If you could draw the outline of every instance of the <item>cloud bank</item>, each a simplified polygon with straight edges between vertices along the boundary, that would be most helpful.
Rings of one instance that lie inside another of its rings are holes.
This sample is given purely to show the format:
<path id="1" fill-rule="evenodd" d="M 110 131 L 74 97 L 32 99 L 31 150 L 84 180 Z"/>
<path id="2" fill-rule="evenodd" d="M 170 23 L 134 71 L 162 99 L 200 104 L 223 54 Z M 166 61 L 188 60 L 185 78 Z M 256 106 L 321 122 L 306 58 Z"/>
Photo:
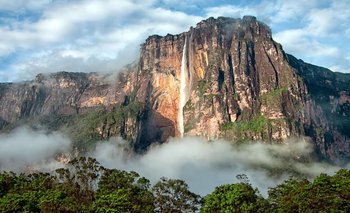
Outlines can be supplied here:
<path id="1" fill-rule="evenodd" d="M 105 167 L 137 172 L 149 179 L 154 183 L 162 177 L 181 179 L 185 180 L 189 185 L 191 190 L 203 196 L 213 191 L 216 186 L 224 184 L 238 182 L 236 176 L 240 174 L 246 174 L 254 187 L 258 187 L 262 194 L 266 196 L 268 188 L 276 186 L 292 175 L 312 178 L 322 173 L 333 173 L 341 168 L 329 164 L 313 161 L 310 157 L 314 148 L 310 143 L 304 140 L 290 140 L 287 144 L 278 145 L 259 143 L 250 143 L 237 146 L 229 142 L 221 140 L 210 142 L 198 137 L 186 137 L 182 138 L 171 139 L 168 143 L 151 147 L 144 155 L 134 155 L 126 151 L 127 142 L 118 137 L 104 142 L 97 142 L 96 149 L 87 155 L 94 157 Z M 43 131 L 35 131 L 22 127 L 9 134 L 0 134 L 0 170 L 11 170 L 17 172 L 43 171 L 49 172 L 66 165 L 56 159 L 63 153 L 72 153 L 70 141 L 58 132 L 48 134 Z"/>
<path id="2" fill-rule="evenodd" d="M 305 141 L 292 141 L 283 145 L 277 145 L 258 143 L 254 143 L 238 146 L 234 146 L 226 141 L 221 141 L 209 142 L 197 137 L 186 137 L 181 139 L 173 139 L 168 143 L 158 146 L 153 147 L 144 155 L 131 157 L 123 151 L 123 146 L 124 142 L 120 139 L 99 144 L 92 155 L 103 165 L 108 168 L 116 168 L 126 170 L 133 170 L 150 179 L 154 182 L 164 176 L 170 178 L 177 178 L 185 180 L 189 185 L 191 190 L 202 195 L 210 193 L 218 185 L 237 182 L 236 175 L 242 174 L 246 174 L 250 180 L 253 186 L 258 187 L 265 196 L 269 187 L 273 187 L 282 182 L 291 175 L 301 175 L 310 178 L 314 177 L 322 173 L 333 173 L 340 168 L 324 163 L 309 161 L 303 163 L 300 159 L 311 155 L 312 151 L 312 145 Z"/>
<path id="3" fill-rule="evenodd" d="M 0 134 L 0 170 L 9 170 L 18 172 L 36 169 L 45 170 L 52 170 L 59 167 L 64 166 L 64 165 L 56 161 L 55 158 L 57 154 L 70 152 L 71 146 L 70 140 L 57 132 L 48 134 L 42 131 L 34 131 L 24 127 L 22 127 L 8 134 Z"/>
<path id="4" fill-rule="evenodd" d="M 167 9 L 156 6 L 156 1 L 149 0 L 145 1 L 129 0 L 123 0 L 119 1 L 109 0 L 102 1 L 98 0 L 56 1 L 47 4 L 43 2 L 40 6 L 41 10 L 23 7 L 21 1 L 16 4 L 3 0 L 0 5 L 3 5 L 8 15 L 0 18 L 0 23 L 4 22 L 4 26 L 0 27 L 1 36 L 0 41 L 0 62 L 1 78 L 8 81 L 28 79 L 39 72 L 54 72 L 62 70 L 74 72 L 79 71 L 88 72 L 95 71 L 114 72 L 120 67 L 131 62 L 137 57 L 140 44 L 151 34 L 179 33 L 186 30 L 192 25 L 201 20 L 201 17 Z M 28 18 L 24 21 L 18 19 L 18 13 Z M 37 11 L 40 16 L 34 16 Z M 17 8 L 24 8 L 23 12 Z M 5 8 L 12 9 L 10 12 Z"/>

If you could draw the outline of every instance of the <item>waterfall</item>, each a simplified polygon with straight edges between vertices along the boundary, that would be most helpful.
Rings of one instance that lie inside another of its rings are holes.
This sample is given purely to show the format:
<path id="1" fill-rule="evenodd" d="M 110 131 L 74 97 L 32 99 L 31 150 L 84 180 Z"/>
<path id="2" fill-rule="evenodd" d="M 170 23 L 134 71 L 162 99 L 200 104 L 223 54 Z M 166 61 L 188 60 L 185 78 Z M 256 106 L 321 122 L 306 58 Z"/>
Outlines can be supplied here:
<path id="1" fill-rule="evenodd" d="M 194 68 L 192 64 L 193 58 L 193 45 L 192 41 L 193 41 L 192 33 L 191 32 L 190 39 L 188 45 L 187 51 L 188 57 L 188 86 L 187 91 L 186 102 L 187 102 L 191 94 L 192 89 L 193 85 L 193 81 L 192 81 L 194 70 L 193 70 Z"/>
<path id="2" fill-rule="evenodd" d="M 180 133 L 180 136 L 183 137 L 184 133 L 184 122 L 183 107 L 185 106 L 186 102 L 186 74 L 188 74 L 187 65 L 187 56 L 186 52 L 187 48 L 187 36 L 185 39 L 185 43 L 183 48 L 183 52 L 181 65 L 180 82 L 179 104 L 178 119 L 178 129 Z"/>

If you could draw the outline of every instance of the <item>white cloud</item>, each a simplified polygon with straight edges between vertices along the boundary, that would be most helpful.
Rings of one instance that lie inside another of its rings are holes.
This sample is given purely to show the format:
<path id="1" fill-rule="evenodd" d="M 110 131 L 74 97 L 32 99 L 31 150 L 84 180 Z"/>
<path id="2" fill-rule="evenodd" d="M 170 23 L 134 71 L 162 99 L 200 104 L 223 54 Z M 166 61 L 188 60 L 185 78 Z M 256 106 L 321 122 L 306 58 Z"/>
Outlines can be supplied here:
<path id="1" fill-rule="evenodd" d="M 350 37 L 350 28 L 348 28 L 345 32 L 346 35 L 349 39 Z"/>
<path id="2" fill-rule="evenodd" d="M 63 58 L 64 57 L 81 58 L 85 60 L 88 58 L 87 54 L 79 50 L 69 49 L 65 49 L 61 51 L 60 54 Z"/>
<path id="3" fill-rule="evenodd" d="M 18 0 L 14 1 L 8 0 L 0 0 L 0 10 L 7 11 L 27 10 L 35 10 L 42 9 L 50 3 L 53 1 L 51 0 Z"/>
<path id="4" fill-rule="evenodd" d="M 308 31 L 316 36 L 321 36 L 338 35 L 344 33 L 349 26 L 350 28 L 350 8 L 346 5 L 341 4 L 341 1 L 336 1 L 330 7 L 321 9 L 312 10 L 307 17 L 309 22 L 307 26 Z"/>
<path id="5" fill-rule="evenodd" d="M 295 6 L 299 6 L 301 10 L 290 10 L 292 11 L 303 12 L 295 16 L 299 18 L 300 22 L 298 28 L 290 29 L 285 29 L 276 33 L 273 37 L 283 45 L 285 51 L 314 64 L 327 67 L 334 71 L 349 72 L 350 70 L 350 65 L 344 60 L 347 53 L 350 49 L 349 46 L 344 45 L 347 41 L 346 40 L 347 30 L 350 25 L 350 9 L 345 1 L 314 1 L 299 3 L 294 1 L 285 4 L 291 4 Z M 282 8 L 277 14 L 286 14 Z"/>
<path id="6" fill-rule="evenodd" d="M 186 9 L 191 9 L 189 10 L 195 9 L 199 9 L 207 7 L 207 5 L 209 5 L 215 3 L 215 0 L 208 0 L 204 1 L 200 0 L 189 0 L 185 1 L 181 0 L 158 0 L 158 3 L 166 8 L 173 8 L 177 10 Z"/>
<path id="7" fill-rule="evenodd" d="M 230 4 L 213 7 L 207 8 L 205 9 L 206 13 L 206 16 L 211 16 L 215 17 L 222 16 L 238 17 L 239 18 L 245 15 L 250 15 L 257 16 L 260 20 L 273 25 L 280 24 L 284 22 L 288 22 L 292 20 L 297 20 L 309 10 L 317 5 L 317 0 L 300 0 L 292 1 L 278 0 L 274 1 L 264 0 L 256 4 L 236 5 Z"/>
<path id="8" fill-rule="evenodd" d="M 92 70 L 90 68 L 98 67 L 102 70 L 111 70 L 111 66 L 117 62 L 121 65 L 129 63 L 137 57 L 139 45 L 148 35 L 155 34 L 164 35 L 168 33 L 176 34 L 187 30 L 201 20 L 211 16 L 222 16 L 241 17 L 245 15 L 255 15 L 261 20 L 271 25 L 273 32 L 277 33 L 276 40 L 282 43 L 286 51 L 310 62 L 325 66 L 340 66 L 346 68 L 345 60 L 338 59 L 350 50 L 340 40 L 349 37 L 350 8 L 346 6 L 347 1 L 310 0 L 285 1 L 281 0 L 270 1 L 264 0 L 260 2 L 236 5 L 232 4 L 219 5 L 211 1 L 204 3 L 194 0 L 182 6 L 182 3 L 176 0 L 150 0 L 146 1 L 128 0 L 115 1 L 111 0 L 103 0 L 51 1 L 47 0 L 33 1 L 8 1 L 0 0 L 0 5 L 16 14 L 21 15 L 23 10 L 33 10 L 37 13 L 36 18 L 30 18 L 18 19 L 14 16 L 8 17 L 0 17 L 1 24 L 0 29 L 0 56 L 5 58 L 14 55 L 15 60 L 10 60 L 0 76 L 10 76 L 9 72 L 17 73 L 17 76 L 11 76 L 6 79 L 19 79 L 30 78 L 38 72 L 55 72 L 56 63 L 68 71 L 85 70 Z M 191 4 L 196 7 L 200 4 L 196 11 L 201 11 L 203 17 L 199 15 L 191 15 L 180 11 Z M 80 62 L 83 63 L 81 69 L 77 67 Z M 38 52 L 47 53 L 38 56 Z M 329 42 L 322 40 L 327 38 Z M 318 60 L 320 56 L 324 57 Z M 34 68 L 38 68 L 36 72 Z"/>
<path id="9" fill-rule="evenodd" d="M 304 15 L 308 13 L 311 9 L 316 8 L 317 8 L 322 1 L 318 0 L 298 0 L 290 1 L 280 0 L 275 1 L 272 6 L 274 11 L 272 20 L 276 23 L 289 22 L 292 20 L 302 20 Z"/>
<path id="10" fill-rule="evenodd" d="M 10 29 L 0 28 L 2 36 L 0 40 L 0 44 L 10 46 L 13 48 L 1 48 L 5 51 L 0 52 L 4 55 L 12 53 L 5 50 L 13 51 L 19 48 L 29 48 L 46 47 L 47 44 L 58 42 L 72 42 L 71 39 L 75 39 L 77 37 L 86 37 L 85 33 L 93 34 L 97 24 L 103 23 L 109 18 L 123 18 L 131 13 L 141 9 L 142 4 L 134 4 L 130 1 L 113 1 L 109 0 L 103 1 L 94 0 L 92 1 L 82 1 L 69 4 L 56 6 L 44 11 L 40 19 L 34 22 L 29 23 L 25 22 L 21 24 L 13 23 Z"/>
<path id="11" fill-rule="evenodd" d="M 267 189 L 281 182 L 289 176 L 292 170 L 305 175 L 311 178 L 323 172 L 331 173 L 340 168 L 325 164 L 311 161 L 306 163 L 296 160 L 302 156 L 309 156 L 312 151 L 312 146 L 308 142 L 302 141 L 292 141 L 283 145 L 275 145 L 258 143 L 248 144 L 240 146 L 234 146 L 228 142 L 222 141 L 209 142 L 197 137 L 186 137 L 181 139 L 171 139 L 168 143 L 153 147 L 148 152 L 141 156 L 136 156 L 130 157 L 130 154 L 123 151 L 123 145 L 125 142 L 120 139 L 115 139 L 108 142 L 99 143 L 92 155 L 105 167 L 137 171 L 154 182 L 163 176 L 170 178 L 177 178 L 184 179 L 189 185 L 194 192 L 204 195 L 213 191 L 216 186 L 227 183 L 237 182 L 236 175 L 246 173 L 254 186 L 257 186 L 266 195 Z M 273 170 L 274 178 L 270 175 Z M 276 173 L 281 170 L 281 174 Z M 289 168 L 288 172 L 285 168 Z"/>
<path id="12" fill-rule="evenodd" d="M 17 81 L 25 79 L 32 79 L 36 74 L 41 73 L 47 73 L 61 71 L 82 72 L 116 72 L 124 65 L 133 61 L 138 52 L 136 49 L 126 47 L 124 50 L 120 50 L 121 55 L 115 58 L 103 58 L 97 57 L 92 54 L 86 54 L 86 52 L 79 50 L 66 49 L 58 50 L 54 52 L 39 56 L 31 57 L 30 60 L 26 61 L 22 63 L 13 65 L 11 69 L 16 71 L 3 78 L 9 81 Z"/>
<path id="13" fill-rule="evenodd" d="M 242 7 L 234 5 L 221 5 L 223 6 L 211 7 L 206 9 L 206 16 L 209 17 L 213 17 L 226 16 L 231 17 L 240 18 L 245 15 L 253 15 L 257 16 L 257 12 L 255 8 L 251 7 Z"/>
<path id="14" fill-rule="evenodd" d="M 340 50 L 336 47 L 323 44 L 319 42 L 315 39 L 309 36 L 308 31 L 303 29 L 296 29 L 294 30 L 288 30 L 278 33 L 274 35 L 275 40 L 283 44 L 284 49 L 290 52 L 297 53 L 304 53 L 302 54 L 315 57 L 326 56 L 336 57 L 340 54 Z"/>
<path id="15" fill-rule="evenodd" d="M 285 45 L 289 43 L 296 43 L 303 39 L 306 35 L 307 37 L 307 33 L 305 30 L 301 29 L 289 29 L 291 30 L 287 30 L 279 32 L 274 35 L 274 39 L 280 42 L 284 45 Z"/>
<path id="16" fill-rule="evenodd" d="M 1 36 L 0 41 L 0 56 L 26 51 L 26 56 L 21 58 L 14 64 L 8 66 L 8 70 L 12 70 L 18 76 L 12 76 L 11 80 L 30 78 L 39 72 L 54 72 L 63 69 L 67 71 L 96 71 L 101 70 L 106 71 L 115 70 L 137 58 L 139 45 L 151 34 L 181 33 L 202 19 L 201 17 L 188 15 L 182 12 L 168 10 L 154 5 L 155 1 L 132 1 L 128 0 L 118 1 L 108 0 L 104 1 L 94 0 L 86 1 L 82 0 L 70 3 L 60 4 L 52 4 L 50 8 L 44 11 L 40 19 L 33 22 L 11 22 L 10 26 L 0 27 Z M 48 53 L 39 56 L 37 52 Z"/>
<path id="17" fill-rule="evenodd" d="M 54 157 L 58 154 L 70 151 L 71 147 L 70 141 L 59 133 L 55 133 L 47 134 L 41 131 L 33 131 L 26 128 L 21 128 L 9 134 L 4 134 L 0 135 L 0 170 L 4 170 L 21 171 L 25 170 L 28 166 L 32 167 L 38 164 L 53 166 L 54 165 L 58 166 L 59 164 L 55 163 L 51 164 L 53 162 L 55 162 Z"/>
<path id="18" fill-rule="evenodd" d="M 313 34 L 319 36 L 327 36 L 335 30 L 337 26 L 336 22 L 336 18 L 333 16 L 335 15 L 333 10 L 327 9 L 320 9 L 322 10 L 317 10 L 311 11 L 311 12 L 308 17 L 309 23 L 307 27 L 308 31 Z"/>

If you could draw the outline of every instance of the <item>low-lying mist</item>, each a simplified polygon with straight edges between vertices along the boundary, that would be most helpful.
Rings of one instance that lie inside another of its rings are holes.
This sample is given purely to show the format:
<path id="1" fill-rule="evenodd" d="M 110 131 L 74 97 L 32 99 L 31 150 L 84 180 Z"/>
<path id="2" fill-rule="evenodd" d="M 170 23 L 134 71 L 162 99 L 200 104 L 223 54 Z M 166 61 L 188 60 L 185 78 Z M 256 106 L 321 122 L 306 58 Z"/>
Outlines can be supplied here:
<path id="1" fill-rule="evenodd" d="M 17 172 L 20 172 L 36 168 L 43 170 L 50 170 L 64 165 L 55 160 L 55 158 L 58 154 L 70 152 L 71 148 L 71 143 L 68 138 L 57 132 L 51 133 L 49 134 L 43 131 L 34 131 L 25 127 L 21 127 L 8 134 L 0 134 L 0 170 L 9 170 Z"/>
<path id="2" fill-rule="evenodd" d="M 266 195 L 268 188 L 275 186 L 292 175 L 312 178 L 322 173 L 333 173 L 341 168 L 332 165 L 311 160 L 313 145 L 305 139 L 291 140 L 281 145 L 276 145 L 261 143 L 250 143 L 239 145 L 233 145 L 229 142 L 222 140 L 210 142 L 198 137 L 183 137 L 185 138 L 170 139 L 168 143 L 151 147 L 144 155 L 136 155 L 126 151 L 127 142 L 119 138 L 113 138 L 108 141 L 99 142 L 94 150 L 87 155 L 94 157 L 105 167 L 126 170 L 134 170 L 154 182 L 158 181 L 162 177 L 181 179 L 185 180 L 193 192 L 203 195 L 210 193 L 218 185 L 238 182 L 236 176 L 240 174 L 246 174 L 254 187 L 258 187 L 262 194 Z M 65 165 L 57 161 L 58 154 L 72 152 L 71 143 L 68 138 L 57 132 L 48 134 L 42 131 L 33 131 L 26 128 L 21 128 L 11 133 L 0 136 L 0 169 L 20 172 L 32 169 L 47 171 L 56 169 Z"/>
<path id="3" fill-rule="evenodd" d="M 227 141 L 219 140 L 214 142 L 210 142 L 198 137 L 185 137 L 180 139 L 171 139 L 168 143 L 152 147 L 145 155 L 131 157 L 123 151 L 123 141 L 119 139 L 112 140 L 99 144 L 91 155 L 97 159 L 104 166 L 110 168 L 117 168 L 127 170 L 135 170 L 151 180 L 155 181 L 164 176 L 170 178 L 177 178 L 185 180 L 193 191 L 202 195 L 210 193 L 217 186 L 222 184 L 238 182 L 236 176 L 239 174 L 246 174 L 253 186 L 258 187 L 263 195 L 266 195 L 267 189 L 276 185 L 282 182 L 292 175 L 304 176 L 308 178 L 312 178 L 322 173 L 332 173 L 341 168 L 329 164 L 312 161 L 308 159 L 301 160 L 306 156 L 310 156 L 313 150 L 312 144 L 304 140 L 291 140 L 287 143 L 282 145 L 276 145 L 260 143 L 252 143 L 240 145 L 233 145 Z"/>

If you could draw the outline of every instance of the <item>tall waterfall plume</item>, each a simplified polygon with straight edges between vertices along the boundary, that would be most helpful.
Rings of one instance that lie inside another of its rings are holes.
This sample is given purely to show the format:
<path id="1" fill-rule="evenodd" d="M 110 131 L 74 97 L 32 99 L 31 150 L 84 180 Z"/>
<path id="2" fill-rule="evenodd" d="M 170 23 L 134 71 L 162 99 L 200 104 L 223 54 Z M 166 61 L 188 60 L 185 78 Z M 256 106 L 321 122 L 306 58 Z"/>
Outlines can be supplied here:
<path id="1" fill-rule="evenodd" d="M 184 118 L 183 109 L 186 103 L 186 75 L 188 74 L 187 51 L 187 38 L 186 36 L 183 50 L 182 61 L 181 65 L 180 82 L 179 106 L 178 115 L 178 129 L 180 133 L 180 136 L 183 137 L 184 133 Z"/>

